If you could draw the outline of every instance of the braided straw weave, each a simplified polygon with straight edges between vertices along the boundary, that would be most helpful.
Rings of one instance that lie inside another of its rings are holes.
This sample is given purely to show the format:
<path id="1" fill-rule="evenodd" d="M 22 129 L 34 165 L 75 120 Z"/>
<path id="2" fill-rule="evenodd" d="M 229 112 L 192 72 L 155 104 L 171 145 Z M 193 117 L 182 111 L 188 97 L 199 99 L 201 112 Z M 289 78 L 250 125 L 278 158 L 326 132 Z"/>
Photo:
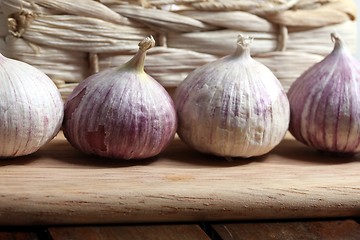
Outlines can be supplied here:
<path id="1" fill-rule="evenodd" d="M 272 70 L 286 89 L 305 70 L 311 65 L 319 61 L 332 50 L 333 44 L 330 39 L 330 32 L 337 31 L 354 53 L 356 45 L 356 6 L 352 0 L 195 0 L 142 0 L 136 1 L 106 0 L 0 0 L 0 52 L 9 57 L 27 62 L 40 69 L 50 76 L 58 87 L 65 99 L 77 83 L 93 73 L 108 67 L 117 66 L 130 59 L 137 50 L 137 44 L 147 35 L 153 35 L 158 45 L 149 51 L 146 61 L 146 71 L 167 88 L 175 87 L 195 68 L 234 51 L 238 34 L 250 35 L 255 38 L 252 47 L 252 55 Z"/>

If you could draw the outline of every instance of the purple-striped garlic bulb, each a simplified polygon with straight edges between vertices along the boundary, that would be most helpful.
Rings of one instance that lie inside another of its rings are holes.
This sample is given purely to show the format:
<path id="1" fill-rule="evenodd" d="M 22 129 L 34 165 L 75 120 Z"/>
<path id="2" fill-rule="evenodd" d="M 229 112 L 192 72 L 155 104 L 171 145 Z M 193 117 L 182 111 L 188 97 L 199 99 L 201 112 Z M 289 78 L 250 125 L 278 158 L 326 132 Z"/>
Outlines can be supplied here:
<path id="1" fill-rule="evenodd" d="M 262 155 L 267 153 L 280 143 L 288 129 L 289 119 L 289 104 L 286 94 L 277 78 L 268 68 L 250 56 L 250 46 L 252 38 L 239 35 L 236 51 L 232 54 L 205 65 L 193 71 L 178 87 L 175 93 L 175 103 L 179 121 L 178 132 L 181 139 L 191 147 L 199 151 L 229 158 L 234 157 L 249 157 Z"/>
<path id="2" fill-rule="evenodd" d="M 301 142 L 316 149 L 321 151 L 339 154 L 350 155 L 360 151 L 360 64 L 351 54 L 338 34 L 331 32 L 331 38 L 334 42 L 334 50 L 320 62 L 311 67 L 300 76 L 291 86 L 288 92 L 288 96 L 291 108 L 291 117 L 289 130 L 296 139 Z"/>
<path id="3" fill-rule="evenodd" d="M 139 43 L 139 50 L 131 60 L 121 66 L 104 70 L 87 78 L 76 87 L 69 97 L 65 105 L 65 114 L 63 128 L 65 136 L 73 146 L 86 153 L 105 157 L 121 159 L 140 159 L 155 156 L 165 149 L 174 137 L 177 125 L 176 113 L 173 101 L 165 89 L 156 81 L 144 71 L 144 63 L 146 51 L 155 45 L 155 41 L 151 35 Z"/>
<path id="4" fill-rule="evenodd" d="M 54 138 L 60 129 L 63 117 L 63 102 L 60 94 L 56 86 L 50 78 L 41 71 L 34 67 L 26 63 L 16 60 L 8 58 L 0 54 L 0 145 L 0 157 L 8 158 L 27 155 L 35 152 L 41 147 Z"/>

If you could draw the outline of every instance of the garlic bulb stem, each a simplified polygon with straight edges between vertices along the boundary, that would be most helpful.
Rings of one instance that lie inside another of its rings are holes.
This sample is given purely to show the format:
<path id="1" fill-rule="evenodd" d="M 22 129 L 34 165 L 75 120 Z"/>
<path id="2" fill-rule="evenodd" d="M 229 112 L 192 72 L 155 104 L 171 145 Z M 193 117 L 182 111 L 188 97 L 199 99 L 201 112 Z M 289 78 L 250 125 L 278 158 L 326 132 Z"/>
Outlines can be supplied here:
<path id="1" fill-rule="evenodd" d="M 139 50 L 144 52 L 154 47 L 155 45 L 155 41 L 152 35 L 148 36 L 150 37 L 147 37 L 141 41 L 138 45 L 139 46 Z"/>
<path id="2" fill-rule="evenodd" d="M 334 55 L 336 53 L 341 50 L 342 52 L 342 54 L 349 55 L 347 56 L 352 57 L 352 55 L 351 53 L 346 46 L 346 45 L 340 35 L 336 33 L 331 33 L 331 39 L 334 43 L 334 48 L 331 54 L 329 55 Z"/>
<path id="3" fill-rule="evenodd" d="M 149 35 L 151 36 L 147 37 L 144 39 L 138 44 L 139 48 L 139 49 L 135 56 L 127 62 L 124 66 L 125 68 L 129 69 L 133 69 L 138 72 L 142 73 L 146 73 L 144 71 L 144 64 L 146 55 L 146 51 L 150 49 L 155 46 L 155 41 L 153 37 L 154 36 Z"/>
<path id="4" fill-rule="evenodd" d="M 250 47 L 252 43 L 254 38 L 252 37 L 247 36 L 243 36 L 241 33 L 238 37 L 237 42 L 237 47 L 235 52 L 233 55 L 233 56 L 238 57 L 246 57 L 246 58 L 250 57 Z"/>
<path id="5" fill-rule="evenodd" d="M 334 43 L 335 43 L 334 48 L 343 47 L 344 44 L 340 36 L 336 33 L 331 33 L 331 38 Z"/>

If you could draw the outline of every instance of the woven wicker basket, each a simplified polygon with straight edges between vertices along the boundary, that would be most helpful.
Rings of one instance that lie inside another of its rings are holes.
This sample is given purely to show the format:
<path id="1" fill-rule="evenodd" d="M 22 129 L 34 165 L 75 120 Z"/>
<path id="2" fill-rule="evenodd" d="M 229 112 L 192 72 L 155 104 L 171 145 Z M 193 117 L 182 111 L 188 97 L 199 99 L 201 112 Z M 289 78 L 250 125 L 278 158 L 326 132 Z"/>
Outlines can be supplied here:
<path id="1" fill-rule="evenodd" d="M 153 35 L 157 43 L 156 47 L 149 51 L 146 63 L 146 71 L 167 88 L 176 87 L 194 68 L 228 54 L 235 50 L 236 36 L 240 33 L 255 37 L 252 49 L 252 55 L 267 66 L 275 73 L 286 89 L 307 68 L 320 60 L 331 51 L 333 45 L 330 39 L 330 33 L 335 30 L 341 35 L 351 50 L 355 53 L 356 43 L 356 6 L 352 0 L 226 0 L 145 0 L 141 1 L 103 0 L 0 0 L 0 51 L 6 56 L 27 62 L 40 69 L 50 76 L 58 87 L 65 99 L 77 83 L 96 71 L 123 63 L 129 59 L 137 49 L 138 42 L 149 34 Z"/>

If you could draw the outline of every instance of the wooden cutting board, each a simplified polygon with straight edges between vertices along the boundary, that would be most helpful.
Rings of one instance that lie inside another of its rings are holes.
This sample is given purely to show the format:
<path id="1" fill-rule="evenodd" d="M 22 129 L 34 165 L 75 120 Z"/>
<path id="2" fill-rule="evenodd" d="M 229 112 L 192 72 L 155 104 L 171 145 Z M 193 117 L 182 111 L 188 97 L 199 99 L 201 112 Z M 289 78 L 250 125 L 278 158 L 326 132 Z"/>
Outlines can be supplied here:
<path id="1" fill-rule="evenodd" d="M 0 225 L 48 224 L 121 223 L 171 221 L 209 221 L 290 218 L 303 218 L 360 216 L 360 155 L 348 158 L 324 155 L 297 142 L 288 135 L 279 146 L 266 156 L 247 159 L 236 159 L 230 162 L 222 158 L 199 153 L 187 147 L 177 137 L 169 148 L 159 156 L 147 160 L 129 161 L 110 160 L 83 154 L 72 147 L 61 134 L 36 153 L 26 157 L 0 161 Z"/>

